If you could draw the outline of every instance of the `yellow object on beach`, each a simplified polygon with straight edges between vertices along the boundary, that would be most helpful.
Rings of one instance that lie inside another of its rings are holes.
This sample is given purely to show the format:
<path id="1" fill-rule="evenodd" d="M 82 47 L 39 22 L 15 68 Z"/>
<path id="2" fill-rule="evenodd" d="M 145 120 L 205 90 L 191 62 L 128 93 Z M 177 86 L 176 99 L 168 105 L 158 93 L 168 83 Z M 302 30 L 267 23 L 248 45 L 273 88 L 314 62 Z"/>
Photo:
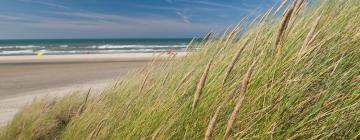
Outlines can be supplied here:
<path id="1" fill-rule="evenodd" d="M 45 54 L 43 52 L 39 52 L 38 51 L 37 56 L 43 56 Z"/>

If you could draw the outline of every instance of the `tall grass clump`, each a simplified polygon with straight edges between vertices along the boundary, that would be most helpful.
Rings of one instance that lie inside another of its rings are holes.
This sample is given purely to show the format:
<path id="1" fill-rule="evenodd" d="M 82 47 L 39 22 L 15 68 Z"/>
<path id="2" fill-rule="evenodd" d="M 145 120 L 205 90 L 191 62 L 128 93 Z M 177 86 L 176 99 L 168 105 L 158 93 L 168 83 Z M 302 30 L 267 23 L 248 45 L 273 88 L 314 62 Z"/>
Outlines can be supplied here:
<path id="1" fill-rule="evenodd" d="M 318 1 L 296 0 L 286 0 L 279 6 L 275 6 L 250 25 L 244 21 L 218 38 L 211 33 L 204 39 L 202 43 L 192 42 L 188 50 L 193 52 L 186 56 L 176 58 L 172 57 L 167 61 L 159 61 L 155 59 L 146 69 L 131 73 L 119 82 L 99 94 L 87 99 L 88 95 L 84 96 L 74 95 L 55 102 L 38 101 L 27 107 L 21 112 L 5 127 L 1 130 L 0 139 L 140 139 L 295 139 L 360 139 L 360 0 L 324 0 Z"/>

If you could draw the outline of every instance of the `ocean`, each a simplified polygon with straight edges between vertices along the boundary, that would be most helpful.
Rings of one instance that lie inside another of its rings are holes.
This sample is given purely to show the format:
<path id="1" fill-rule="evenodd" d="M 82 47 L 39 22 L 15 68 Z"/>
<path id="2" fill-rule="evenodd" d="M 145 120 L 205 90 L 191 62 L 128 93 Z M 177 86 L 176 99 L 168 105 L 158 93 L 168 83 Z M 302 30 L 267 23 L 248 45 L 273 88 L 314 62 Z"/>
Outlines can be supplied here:
<path id="1" fill-rule="evenodd" d="M 39 53 L 42 53 L 46 55 L 73 54 L 92 54 L 115 53 L 145 53 L 164 52 L 170 50 L 177 52 L 184 51 L 191 40 L 191 38 L 183 38 L 179 39 L 51 39 L 17 40 L 0 40 L 0 56 L 19 55 L 35 55 Z"/>

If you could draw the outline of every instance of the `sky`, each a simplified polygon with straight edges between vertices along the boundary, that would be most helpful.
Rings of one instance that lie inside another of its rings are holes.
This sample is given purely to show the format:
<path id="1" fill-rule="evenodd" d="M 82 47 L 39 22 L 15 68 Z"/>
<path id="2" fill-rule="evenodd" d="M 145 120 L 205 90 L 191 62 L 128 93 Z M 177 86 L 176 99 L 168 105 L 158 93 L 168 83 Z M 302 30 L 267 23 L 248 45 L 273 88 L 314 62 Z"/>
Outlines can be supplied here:
<path id="1" fill-rule="evenodd" d="M 254 17 L 264 12 L 275 4 L 279 4 L 281 0 L 1 0 L 0 9 L 0 39 L 50 39 L 73 38 L 179 38 L 198 37 L 203 35 L 210 31 L 221 32 L 231 25 L 236 25 L 243 17 L 248 16 Z"/>

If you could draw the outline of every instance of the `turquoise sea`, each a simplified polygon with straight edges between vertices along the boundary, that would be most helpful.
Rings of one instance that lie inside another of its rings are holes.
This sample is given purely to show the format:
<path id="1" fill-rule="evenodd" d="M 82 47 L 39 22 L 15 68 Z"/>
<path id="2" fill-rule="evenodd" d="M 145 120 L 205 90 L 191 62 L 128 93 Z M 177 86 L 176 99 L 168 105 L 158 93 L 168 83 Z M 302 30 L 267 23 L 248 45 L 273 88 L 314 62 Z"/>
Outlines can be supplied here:
<path id="1" fill-rule="evenodd" d="M 15 55 L 34 55 L 40 52 L 44 53 L 46 55 L 69 54 L 88 54 L 111 53 L 141 53 L 164 52 L 170 50 L 180 52 L 185 50 L 191 38 L 180 38 L 178 39 L 37 39 L 15 40 L 0 40 L 0 56 Z"/>

